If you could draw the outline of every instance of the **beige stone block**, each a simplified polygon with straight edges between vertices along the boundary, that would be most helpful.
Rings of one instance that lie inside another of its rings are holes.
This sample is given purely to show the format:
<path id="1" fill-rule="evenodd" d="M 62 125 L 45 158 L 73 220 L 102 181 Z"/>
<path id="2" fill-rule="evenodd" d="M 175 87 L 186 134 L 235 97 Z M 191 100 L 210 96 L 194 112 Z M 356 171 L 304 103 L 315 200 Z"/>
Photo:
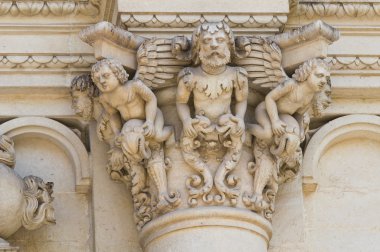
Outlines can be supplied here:
<path id="1" fill-rule="evenodd" d="M 299 175 L 295 180 L 281 185 L 276 198 L 275 208 L 275 212 L 273 216 L 273 236 L 270 243 L 271 249 L 269 251 L 274 252 L 281 251 L 302 251 L 302 245 L 305 241 L 304 237 L 305 237 L 304 211 L 303 209 L 304 205 L 302 193 L 302 180 Z"/>
<path id="2" fill-rule="evenodd" d="M 108 148 L 105 143 L 101 143 L 98 139 L 95 130 L 95 124 L 90 124 L 90 131 L 91 156 L 92 160 L 93 176 L 92 200 L 93 228 L 95 243 L 94 251 L 101 252 L 115 251 L 116 252 L 137 252 L 142 251 L 138 240 L 136 227 L 133 218 L 133 209 L 131 196 L 124 184 L 116 183 L 110 179 L 106 171 L 107 155 Z"/>
<path id="3" fill-rule="evenodd" d="M 350 190 L 365 193 L 365 192 L 369 193 L 373 190 L 379 190 L 380 186 L 378 182 L 380 177 L 380 172 L 378 168 L 380 165 L 380 159 L 379 155 L 380 151 L 380 142 L 377 141 L 370 136 L 366 139 L 365 134 L 363 137 L 344 141 L 336 144 L 327 150 L 320 160 L 319 164 L 320 174 L 320 178 L 319 185 L 323 188 L 338 188 L 342 190 Z M 351 154 L 355 152 L 355 156 Z"/>
<path id="4" fill-rule="evenodd" d="M 88 196 L 82 194 L 70 193 L 54 193 L 53 195 L 55 199 L 53 205 L 55 209 L 55 215 L 57 224 L 44 226 L 42 228 L 32 231 L 28 231 L 23 228 L 10 237 L 9 241 L 13 244 L 20 246 L 21 251 L 39 251 L 43 252 L 56 251 L 71 251 L 76 252 L 87 251 L 91 251 L 92 241 L 90 220 L 89 203 Z"/>
<path id="5" fill-rule="evenodd" d="M 196 251 L 206 252 L 207 251 L 218 251 L 225 252 L 230 251 L 234 252 L 243 251 L 248 248 L 254 251 L 267 251 L 268 242 L 271 236 L 271 226 L 269 222 L 262 217 L 249 211 L 241 209 L 226 207 L 217 207 L 200 207 L 191 209 L 179 210 L 162 216 L 154 220 L 144 227 L 140 234 L 141 243 L 144 247 L 144 251 L 150 252 L 173 251 L 189 252 Z"/>
<path id="6" fill-rule="evenodd" d="M 207 0 L 191 0 L 193 1 L 176 0 L 172 1 L 168 0 L 159 1 L 159 2 L 133 0 L 129 1 L 118 0 L 117 4 L 119 12 L 139 13 L 143 12 L 148 13 L 190 13 L 194 12 L 207 13 L 223 13 L 228 9 L 228 13 L 248 13 L 252 14 L 257 13 L 286 13 L 289 11 L 288 6 L 288 0 L 283 0 L 262 1 L 258 0 L 242 0 L 237 4 L 228 0 L 221 0 L 217 1 Z"/>

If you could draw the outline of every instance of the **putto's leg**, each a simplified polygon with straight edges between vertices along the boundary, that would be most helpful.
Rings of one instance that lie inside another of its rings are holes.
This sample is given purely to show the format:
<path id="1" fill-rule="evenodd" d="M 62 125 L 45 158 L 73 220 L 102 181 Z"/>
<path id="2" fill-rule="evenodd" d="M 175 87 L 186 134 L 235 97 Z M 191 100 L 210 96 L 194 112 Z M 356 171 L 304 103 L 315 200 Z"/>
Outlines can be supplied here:
<path id="1" fill-rule="evenodd" d="M 273 136 L 270 119 L 268 115 L 266 109 L 264 101 L 257 106 L 257 107 L 255 111 L 255 118 L 258 124 L 248 124 L 248 128 L 249 132 L 257 138 L 263 139 L 264 140 L 269 139 Z"/>
<path id="2" fill-rule="evenodd" d="M 160 109 L 157 109 L 157 113 L 154 124 L 155 130 L 155 141 L 159 142 L 163 142 L 167 140 L 173 132 L 173 128 L 168 126 L 165 127 L 164 124 L 164 120 L 163 115 Z"/>

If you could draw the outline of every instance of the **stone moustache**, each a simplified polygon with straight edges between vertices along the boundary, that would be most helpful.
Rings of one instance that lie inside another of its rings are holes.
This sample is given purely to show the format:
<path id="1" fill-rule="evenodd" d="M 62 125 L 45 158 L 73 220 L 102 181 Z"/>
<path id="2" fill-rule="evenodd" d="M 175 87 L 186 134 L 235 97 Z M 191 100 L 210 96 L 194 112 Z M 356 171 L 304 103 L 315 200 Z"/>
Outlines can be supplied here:
<path id="1" fill-rule="evenodd" d="M 102 59 L 93 66 L 90 79 L 88 74 L 74 79 L 72 85 L 73 106 L 77 113 L 85 119 L 96 119 L 99 138 L 111 145 L 110 157 L 107 170 L 113 179 L 125 182 L 131 189 L 137 226 L 142 232 L 156 218 L 188 208 L 221 207 L 249 210 L 270 220 L 274 210 L 274 201 L 279 184 L 295 177 L 300 170 L 303 155 L 301 145 L 307 134 L 311 114 L 318 117 L 330 103 L 329 67 L 321 58 L 312 58 L 299 62 L 291 79 L 282 66 L 282 46 L 295 44 L 303 35 L 308 41 L 321 36 L 332 42 L 340 36 L 335 29 L 319 21 L 294 31 L 267 38 L 256 36 L 235 36 L 229 26 L 222 22 L 201 24 L 194 32 L 191 39 L 181 36 L 168 39 L 158 38 L 146 39 L 120 29 L 104 29 L 104 23 L 88 28 L 81 33 L 82 40 L 93 43 L 97 39 L 105 38 L 127 49 L 136 50 L 137 70 L 131 80 L 121 63 L 113 59 Z M 173 104 L 179 116 L 165 114 L 160 110 Z M 255 110 L 253 118 L 247 118 L 246 112 Z M 128 45 L 119 38 L 128 39 L 134 43 Z M 255 101 L 248 99 L 254 93 Z M 175 144 L 173 128 L 177 134 Z M 164 96 L 167 91 L 171 96 Z"/>

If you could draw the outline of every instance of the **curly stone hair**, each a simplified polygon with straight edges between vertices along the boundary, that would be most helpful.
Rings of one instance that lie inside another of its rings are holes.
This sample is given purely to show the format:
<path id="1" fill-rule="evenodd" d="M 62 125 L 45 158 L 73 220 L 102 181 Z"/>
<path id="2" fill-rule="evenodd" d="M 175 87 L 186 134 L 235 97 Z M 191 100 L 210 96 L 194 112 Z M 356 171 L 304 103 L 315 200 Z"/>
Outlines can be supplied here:
<path id="1" fill-rule="evenodd" d="M 292 78 L 300 82 L 307 80 L 313 69 L 317 67 L 318 66 L 320 66 L 326 69 L 327 70 L 329 70 L 329 66 L 328 65 L 324 60 L 318 58 L 314 58 L 306 61 L 298 67 L 299 68 L 295 70 L 295 72 L 292 76 Z"/>
<path id="2" fill-rule="evenodd" d="M 129 75 L 128 74 L 123 67 L 122 64 L 117 61 L 113 59 L 104 59 L 97 62 L 97 63 L 92 66 L 91 76 L 93 81 L 94 79 L 94 73 L 99 71 L 100 69 L 103 65 L 107 65 L 119 81 L 119 82 L 123 84 L 127 82 L 128 80 Z"/>
<path id="3" fill-rule="evenodd" d="M 223 30 L 228 38 L 228 41 L 227 41 L 231 55 L 231 58 L 235 57 L 236 53 L 234 37 L 233 33 L 231 29 L 226 23 L 222 22 L 215 22 L 211 23 L 206 23 L 199 25 L 197 29 L 194 32 L 192 36 L 191 58 L 194 65 L 198 65 L 200 64 L 200 60 L 198 55 L 200 50 L 200 39 L 202 32 L 209 32 L 213 34 L 214 33 L 220 30 Z"/>
<path id="4" fill-rule="evenodd" d="M 99 90 L 96 86 L 94 82 L 92 81 L 91 74 L 85 74 L 81 75 L 74 77 L 71 83 L 71 87 L 70 89 L 71 93 L 75 91 L 86 92 L 86 94 L 90 97 L 98 97 L 99 95 Z"/>

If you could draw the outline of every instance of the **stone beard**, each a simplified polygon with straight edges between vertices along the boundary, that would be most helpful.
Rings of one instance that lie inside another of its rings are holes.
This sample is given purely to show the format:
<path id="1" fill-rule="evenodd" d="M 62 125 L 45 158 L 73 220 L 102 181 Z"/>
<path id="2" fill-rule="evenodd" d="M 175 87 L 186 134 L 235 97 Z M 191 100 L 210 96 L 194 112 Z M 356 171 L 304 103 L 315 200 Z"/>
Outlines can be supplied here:
<path id="1" fill-rule="evenodd" d="M 205 48 L 201 46 L 199 52 L 199 58 L 201 62 L 202 65 L 205 65 L 213 69 L 227 65 L 230 61 L 231 56 L 230 49 L 226 46 L 221 50 L 218 49 L 214 51 L 211 51 L 205 50 Z"/>
<path id="2" fill-rule="evenodd" d="M 91 98 L 90 98 L 86 95 L 82 94 L 81 96 L 80 94 L 75 103 L 73 103 L 73 108 L 78 115 L 82 116 L 84 120 L 88 121 L 91 120 L 91 119 L 93 115 L 93 102 Z"/>

